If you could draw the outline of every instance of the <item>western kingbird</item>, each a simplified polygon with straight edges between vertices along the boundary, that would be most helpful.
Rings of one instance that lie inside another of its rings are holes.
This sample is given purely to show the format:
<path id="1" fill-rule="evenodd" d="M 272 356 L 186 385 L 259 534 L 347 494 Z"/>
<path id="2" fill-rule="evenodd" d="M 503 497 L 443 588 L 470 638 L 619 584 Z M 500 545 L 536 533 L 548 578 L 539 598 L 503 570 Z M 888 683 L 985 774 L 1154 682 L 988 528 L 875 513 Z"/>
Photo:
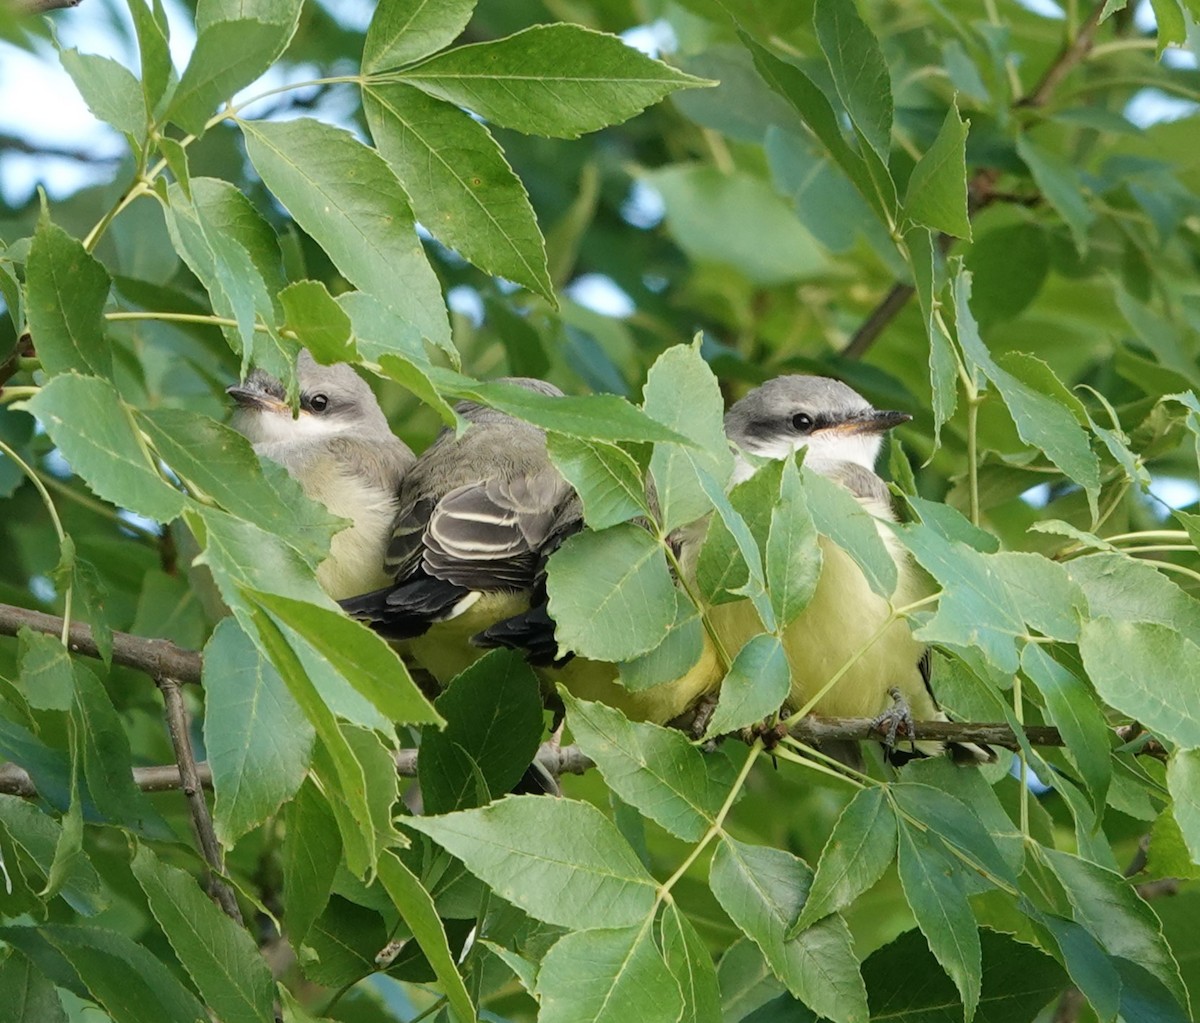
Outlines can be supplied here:
<path id="1" fill-rule="evenodd" d="M 393 583 L 342 603 L 343 608 L 389 638 L 405 641 L 404 652 L 444 684 L 484 654 L 484 647 L 501 645 L 522 649 L 545 683 L 561 682 L 577 696 L 613 703 L 632 717 L 664 721 L 683 712 L 691 701 L 720 677 L 711 649 L 684 678 L 634 694 L 617 684 L 615 666 L 578 657 L 560 661 L 545 601 L 545 567 L 547 559 L 567 537 L 585 526 L 579 497 L 550 461 L 543 430 L 475 402 L 459 402 L 454 409 L 471 424 L 461 438 L 446 428 L 405 476 L 385 565 Z M 563 396 L 558 387 L 530 378 L 507 378 L 508 382 L 548 396 Z"/>
<path id="2" fill-rule="evenodd" d="M 914 639 L 906 621 L 898 619 L 871 643 L 890 615 L 888 602 L 872 590 L 855 561 L 831 540 L 820 537 L 824 565 L 811 602 L 785 631 L 783 639 L 792 677 L 788 704 L 794 708 L 805 706 L 853 656 L 868 648 L 811 710 L 819 716 L 874 717 L 891 725 L 891 739 L 898 721 L 947 720 L 930 689 L 928 649 Z M 896 521 L 887 487 L 874 471 L 884 432 L 912 418 L 907 413 L 878 410 L 846 384 L 824 377 L 792 375 L 769 380 L 734 404 L 725 416 L 725 430 L 738 455 L 734 479 L 746 480 L 754 471 L 741 452 L 780 460 L 805 447 L 805 466 L 845 487 L 877 520 Z M 734 651 L 763 627 L 748 600 L 712 607 L 713 626 L 729 650 Z M 928 586 L 888 526 L 879 525 L 880 534 L 897 567 L 898 583 L 891 601 L 897 608 L 927 596 Z M 954 744 L 955 759 L 993 760 L 992 751 L 974 744 Z M 943 752 L 942 743 L 919 741 L 916 750 L 927 755 Z"/>
<path id="3" fill-rule="evenodd" d="M 332 599 L 341 599 L 372 590 L 386 582 L 383 561 L 397 507 L 401 479 L 416 459 L 406 444 L 393 435 L 370 387 L 347 364 L 319 365 L 307 351 L 301 349 L 297 363 L 300 411 L 294 417 L 281 382 L 261 370 L 253 370 L 244 383 L 226 389 L 237 404 L 230 423 L 251 442 L 257 454 L 282 465 L 311 499 L 324 505 L 331 514 L 351 520 L 353 525 L 333 536 L 329 557 L 316 568 L 317 580 Z"/>

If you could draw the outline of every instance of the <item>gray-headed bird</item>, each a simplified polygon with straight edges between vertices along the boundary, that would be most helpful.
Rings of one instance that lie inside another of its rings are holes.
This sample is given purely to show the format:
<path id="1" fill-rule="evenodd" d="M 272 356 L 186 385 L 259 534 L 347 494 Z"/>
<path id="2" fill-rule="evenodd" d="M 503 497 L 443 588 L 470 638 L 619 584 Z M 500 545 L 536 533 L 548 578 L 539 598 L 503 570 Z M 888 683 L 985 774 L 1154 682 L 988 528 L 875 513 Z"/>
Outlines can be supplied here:
<path id="1" fill-rule="evenodd" d="M 404 641 L 404 653 L 444 684 L 480 657 L 488 646 L 508 646 L 523 650 L 546 684 L 560 682 L 577 695 L 616 704 L 631 717 L 664 721 L 681 713 L 698 693 L 716 683 L 699 677 L 715 671 L 715 658 L 704 658 L 685 678 L 634 694 L 619 686 L 615 666 L 578 657 L 559 657 L 552 621 L 546 610 L 545 569 L 547 560 L 566 538 L 584 527 L 582 502 L 548 457 L 544 431 L 501 412 L 470 402 L 459 402 L 454 409 L 471 424 L 461 437 L 446 428 L 405 476 L 386 562 L 391 584 L 341 603 L 344 609 L 390 639 Z M 545 395 L 561 397 L 562 391 L 550 384 L 530 378 L 508 378 L 508 382 Z"/>
<path id="2" fill-rule="evenodd" d="M 916 720 L 947 720 L 931 691 L 929 651 L 913 637 L 906 621 L 897 619 L 874 639 L 892 613 L 887 600 L 873 591 L 855 561 L 831 540 L 821 537 L 822 570 L 811 602 L 787 629 L 783 639 L 792 677 L 788 706 L 799 709 L 808 703 L 860 650 L 866 650 L 811 710 L 819 716 L 878 717 L 894 739 L 896 723 Z M 775 378 L 750 392 L 730 408 L 725 419 L 726 434 L 738 453 L 735 480 L 744 480 L 754 473 L 743 453 L 781 460 L 805 448 L 804 466 L 844 486 L 872 516 L 880 520 L 895 521 L 888 488 L 874 472 L 884 432 L 912 418 L 905 413 L 877 410 L 853 389 L 837 381 L 817 376 L 792 375 Z M 714 628 L 731 653 L 763 628 L 748 600 L 715 606 L 710 613 Z M 897 608 L 927 596 L 928 584 L 888 526 L 880 524 L 879 532 L 897 567 L 898 583 L 891 601 Z M 952 744 L 955 758 L 985 762 L 995 758 L 989 749 L 973 744 Z M 932 755 L 943 751 L 940 742 L 919 741 L 917 751 Z"/>
<path id="3" fill-rule="evenodd" d="M 237 404 L 230 423 L 251 442 L 257 454 L 282 465 L 311 499 L 324 505 L 331 514 L 351 520 L 352 525 L 333 536 L 329 557 L 316 568 L 317 580 L 332 599 L 343 599 L 381 586 L 388 578 L 382 566 L 397 508 L 401 480 L 415 460 L 412 451 L 393 433 L 371 389 L 348 364 L 319 365 L 305 349 L 300 351 L 297 363 L 299 411 L 294 417 L 281 382 L 261 370 L 253 370 L 244 383 L 226 389 Z"/>

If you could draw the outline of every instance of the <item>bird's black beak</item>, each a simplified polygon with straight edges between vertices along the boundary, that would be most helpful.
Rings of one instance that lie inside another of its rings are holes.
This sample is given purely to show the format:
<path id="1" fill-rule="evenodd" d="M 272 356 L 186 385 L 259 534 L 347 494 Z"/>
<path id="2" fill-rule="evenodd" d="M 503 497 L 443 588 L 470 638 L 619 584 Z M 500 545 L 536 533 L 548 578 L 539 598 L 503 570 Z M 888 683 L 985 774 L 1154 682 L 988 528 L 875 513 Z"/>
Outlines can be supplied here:
<path id="1" fill-rule="evenodd" d="M 841 427 L 848 433 L 881 433 L 909 421 L 913 418 L 910 414 L 898 411 L 875 410 L 871 409 L 846 421 Z"/>
<path id="2" fill-rule="evenodd" d="M 245 409 L 250 409 L 266 411 L 280 411 L 287 408 L 286 404 L 267 392 L 246 384 L 229 386 L 225 392 L 231 396 L 238 407 Z"/>

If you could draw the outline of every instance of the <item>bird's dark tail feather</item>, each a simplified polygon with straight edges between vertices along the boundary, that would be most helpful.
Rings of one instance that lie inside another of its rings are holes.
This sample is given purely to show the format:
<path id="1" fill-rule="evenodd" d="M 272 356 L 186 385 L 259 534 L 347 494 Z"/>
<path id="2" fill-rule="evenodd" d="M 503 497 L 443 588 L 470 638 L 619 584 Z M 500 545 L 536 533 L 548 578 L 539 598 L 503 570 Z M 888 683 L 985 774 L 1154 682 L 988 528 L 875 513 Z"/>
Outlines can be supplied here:
<path id="1" fill-rule="evenodd" d="M 545 603 L 541 603 L 522 613 L 500 621 L 472 637 L 472 644 L 486 648 L 503 647 L 522 651 L 529 664 L 540 667 L 560 667 L 567 663 L 573 655 L 569 653 L 564 657 L 559 657 L 555 634 L 555 624 Z"/>

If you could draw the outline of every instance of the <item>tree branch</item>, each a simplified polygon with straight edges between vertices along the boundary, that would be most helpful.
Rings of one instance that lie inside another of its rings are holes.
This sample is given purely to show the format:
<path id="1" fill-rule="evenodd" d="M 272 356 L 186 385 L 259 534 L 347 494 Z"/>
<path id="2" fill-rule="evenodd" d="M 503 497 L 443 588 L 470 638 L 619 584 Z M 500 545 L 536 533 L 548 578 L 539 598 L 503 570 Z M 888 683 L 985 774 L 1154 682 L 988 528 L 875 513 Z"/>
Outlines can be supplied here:
<path id="1" fill-rule="evenodd" d="M 1074 39 L 1067 43 L 1047 69 L 1032 92 L 1015 103 L 1016 108 L 1038 109 L 1048 104 L 1058 86 L 1092 49 L 1104 4 L 1098 3 Z M 866 317 L 841 353 L 846 358 L 857 359 L 863 356 L 904 308 L 916 290 L 910 285 L 897 281 Z M 981 210 L 1006 196 L 997 192 L 992 187 L 999 174 L 992 168 L 983 168 L 968 181 L 968 217 L 972 218 Z M 944 253 L 955 240 L 949 235 L 942 234 L 937 238 Z M 1024 205 L 1034 205 L 1038 198 L 1024 195 L 1019 201 Z"/>
<path id="2" fill-rule="evenodd" d="M 183 683 L 200 684 L 202 661 L 200 652 L 184 649 L 167 640 L 146 638 L 114 631 L 112 657 L 114 663 L 141 671 L 155 679 L 170 678 Z M 62 618 L 10 605 L 0 604 L 0 635 L 15 636 L 24 625 L 34 631 L 56 636 L 61 635 Z M 95 658 L 99 655 L 91 629 L 87 624 L 73 622 L 69 634 L 69 645 L 71 651 Z"/>
<path id="3" fill-rule="evenodd" d="M 27 333 L 23 333 L 18 339 L 10 353 L 0 364 L 0 392 L 10 378 L 18 371 L 21 359 L 34 355 L 34 350 L 31 336 Z"/>
<path id="4" fill-rule="evenodd" d="M 201 781 L 190 737 L 187 712 L 179 682 L 169 677 L 162 677 L 156 681 L 163 697 L 167 726 L 174 750 L 183 791 L 187 799 L 200 851 L 210 868 L 209 891 L 225 913 L 240 926 L 245 926 L 234 892 L 221 877 L 224 872 L 223 854 L 217 839 Z"/>

